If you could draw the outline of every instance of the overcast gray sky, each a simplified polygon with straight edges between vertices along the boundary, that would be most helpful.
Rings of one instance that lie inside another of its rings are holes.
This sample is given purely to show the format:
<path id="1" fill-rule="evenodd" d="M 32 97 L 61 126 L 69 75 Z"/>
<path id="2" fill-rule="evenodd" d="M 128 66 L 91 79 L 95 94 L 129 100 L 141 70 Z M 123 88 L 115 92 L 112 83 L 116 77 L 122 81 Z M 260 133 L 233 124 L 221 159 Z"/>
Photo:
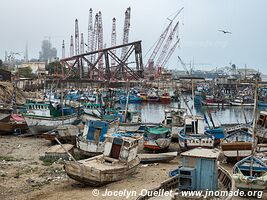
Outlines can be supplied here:
<path id="1" fill-rule="evenodd" d="M 61 44 L 63 39 L 67 42 L 67 51 L 69 47 L 70 34 L 74 34 L 74 20 L 78 17 L 80 31 L 87 35 L 88 12 L 91 7 L 95 13 L 100 10 L 103 16 L 104 32 L 104 43 L 110 44 L 111 26 L 112 18 L 116 16 L 117 22 L 117 44 L 122 43 L 122 33 L 124 17 L 124 13 L 127 7 L 131 6 L 131 16 L 130 41 L 142 40 L 143 52 L 144 56 L 158 38 L 167 22 L 166 18 L 172 15 L 182 7 L 184 7 L 183 11 L 179 16 L 181 26 L 179 27 L 180 41 L 180 46 L 174 53 L 168 64 L 169 68 L 182 68 L 178 63 L 178 54 L 187 63 L 194 60 L 195 68 L 204 68 L 200 63 L 207 63 L 209 68 L 227 66 L 230 62 L 234 63 L 239 67 L 243 67 L 246 65 L 267 73 L 266 63 L 267 33 L 266 18 L 267 20 L 267 0 L 1 0 L 0 5 L 1 9 L 0 16 L 0 23 L 1 27 L 0 38 L 0 58 L 4 59 L 4 52 L 9 51 L 20 52 L 25 51 L 25 46 L 28 41 L 29 53 L 29 58 L 38 58 L 42 40 L 50 37 L 53 46 L 57 48 L 59 57 L 61 57 Z M 219 29 L 230 30 L 233 34 L 224 34 L 217 31 Z M 145 56 L 145 61 L 149 57 Z"/>

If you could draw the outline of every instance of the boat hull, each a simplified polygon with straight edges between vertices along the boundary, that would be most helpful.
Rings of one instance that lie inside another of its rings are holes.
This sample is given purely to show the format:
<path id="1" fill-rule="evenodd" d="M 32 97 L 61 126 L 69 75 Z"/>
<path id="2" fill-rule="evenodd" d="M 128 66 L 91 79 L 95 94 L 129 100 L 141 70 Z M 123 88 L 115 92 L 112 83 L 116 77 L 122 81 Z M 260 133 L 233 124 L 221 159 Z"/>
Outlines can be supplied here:
<path id="1" fill-rule="evenodd" d="M 229 103 L 233 106 L 254 106 L 254 103 L 242 103 L 234 102 Z"/>
<path id="2" fill-rule="evenodd" d="M 221 147 L 223 154 L 227 159 L 229 161 L 236 161 L 249 156 L 251 154 L 252 144 L 251 142 L 232 142 L 230 143 L 221 143 Z"/>
<path id="3" fill-rule="evenodd" d="M 97 187 L 105 185 L 114 182 L 124 179 L 128 177 L 136 171 L 138 166 L 141 160 L 137 157 L 133 160 L 127 165 L 118 163 L 113 166 L 109 163 L 107 164 L 94 161 L 101 156 L 97 156 L 88 160 L 86 163 L 81 161 L 77 162 L 72 161 L 68 162 L 64 165 L 64 168 L 68 176 L 73 179 L 88 185 Z"/>
<path id="4" fill-rule="evenodd" d="M 205 137 L 201 137 L 187 136 L 183 135 L 180 133 L 178 133 L 179 145 L 181 151 L 185 151 L 196 148 L 200 147 L 205 148 L 206 148 L 210 149 L 214 147 L 214 139 L 211 138 L 207 136 Z M 183 130 L 180 131 L 183 132 Z"/>
<path id="5" fill-rule="evenodd" d="M 163 103 L 171 103 L 171 97 L 160 97 L 160 102 Z"/>
<path id="6" fill-rule="evenodd" d="M 144 143 L 144 147 L 145 149 L 158 150 L 164 150 L 168 149 L 171 143 L 171 138 L 161 138 L 157 140 L 145 140 Z"/>
<path id="7" fill-rule="evenodd" d="M 7 134 L 11 134 L 18 131 L 19 133 L 20 131 L 20 133 L 25 131 L 29 128 L 28 127 L 26 123 L 14 123 L 4 122 L 0 122 L 0 133 Z"/>
<path id="8" fill-rule="evenodd" d="M 70 124 L 74 122 L 77 118 L 77 117 L 76 113 L 75 115 L 63 116 L 65 117 L 48 118 L 33 116 L 29 116 L 25 115 L 24 117 L 29 128 L 32 134 L 37 134 L 47 132 L 57 128 L 59 125 L 64 124 Z"/>

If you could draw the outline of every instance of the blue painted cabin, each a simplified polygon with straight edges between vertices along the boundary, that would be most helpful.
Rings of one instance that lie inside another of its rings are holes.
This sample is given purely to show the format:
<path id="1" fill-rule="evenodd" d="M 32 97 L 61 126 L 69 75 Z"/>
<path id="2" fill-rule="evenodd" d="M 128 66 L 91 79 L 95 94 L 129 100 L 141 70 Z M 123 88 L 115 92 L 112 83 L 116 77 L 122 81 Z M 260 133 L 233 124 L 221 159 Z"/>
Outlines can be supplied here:
<path id="1" fill-rule="evenodd" d="M 182 159 L 182 166 L 179 166 L 177 169 L 170 171 L 170 176 L 174 176 L 178 175 L 179 179 L 178 190 L 205 190 L 216 191 L 218 188 L 218 179 L 217 160 L 219 155 L 219 151 L 214 149 L 197 148 L 181 153 Z"/>

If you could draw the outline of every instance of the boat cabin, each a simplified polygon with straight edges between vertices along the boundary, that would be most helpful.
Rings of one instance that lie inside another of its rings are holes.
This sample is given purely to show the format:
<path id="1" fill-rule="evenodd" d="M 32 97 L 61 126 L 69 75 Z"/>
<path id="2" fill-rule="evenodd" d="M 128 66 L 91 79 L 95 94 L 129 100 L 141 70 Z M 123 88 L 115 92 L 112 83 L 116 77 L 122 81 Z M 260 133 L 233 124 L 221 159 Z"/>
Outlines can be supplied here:
<path id="1" fill-rule="evenodd" d="M 127 114 L 126 111 L 125 110 L 120 110 L 118 113 L 119 118 L 120 116 L 120 122 L 125 123 L 123 122 L 128 123 L 140 123 L 141 121 L 141 116 L 140 112 L 136 111 L 127 111 Z M 125 114 L 125 112 L 126 113 L 126 117 Z"/>
<path id="2" fill-rule="evenodd" d="M 102 153 L 104 148 L 104 142 L 106 138 L 106 136 L 114 131 L 117 124 L 116 120 L 111 122 L 96 120 L 91 120 L 85 123 L 83 134 L 77 138 L 77 147 L 81 150 L 88 154 L 93 153 Z"/>
<path id="3" fill-rule="evenodd" d="M 105 143 L 104 152 L 103 156 L 106 158 L 111 158 L 110 160 L 114 159 L 115 160 L 126 163 L 130 162 L 135 159 L 136 159 L 138 149 L 139 139 L 137 138 L 129 137 L 125 137 L 122 135 L 120 136 L 111 136 L 107 137 Z M 107 160 L 109 159 L 104 159 Z"/>
<path id="4" fill-rule="evenodd" d="M 259 119 L 258 117 L 257 125 L 264 128 L 267 128 L 267 111 L 261 111 L 260 114 Z"/>
<path id="5" fill-rule="evenodd" d="M 200 116 L 195 116 L 187 115 L 189 116 L 185 116 L 185 134 L 196 134 L 203 135 L 205 131 L 205 125 L 204 118 Z"/>

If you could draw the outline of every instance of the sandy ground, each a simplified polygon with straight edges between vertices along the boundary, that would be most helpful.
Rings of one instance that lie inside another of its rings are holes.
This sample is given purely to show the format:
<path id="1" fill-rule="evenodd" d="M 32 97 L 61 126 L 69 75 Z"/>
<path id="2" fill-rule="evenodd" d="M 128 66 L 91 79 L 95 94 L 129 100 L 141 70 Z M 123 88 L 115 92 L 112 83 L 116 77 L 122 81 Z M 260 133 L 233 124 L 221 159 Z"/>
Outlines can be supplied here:
<path id="1" fill-rule="evenodd" d="M 63 199 L 67 200 L 69 199 L 92 200 L 107 199 L 109 200 L 126 199 L 125 197 L 107 197 L 103 196 L 106 190 L 111 191 L 122 191 L 125 189 L 132 191 L 136 191 L 139 195 L 142 189 L 150 189 L 157 186 L 162 181 L 168 178 L 168 172 L 179 164 L 178 159 L 165 164 L 161 163 L 157 165 L 141 165 L 136 173 L 127 179 L 98 188 L 89 187 L 68 178 L 64 171 L 62 162 L 46 166 L 44 164 L 39 158 L 51 146 L 50 142 L 40 138 L 26 138 L 10 136 L 0 136 L 0 199 L 11 200 L 16 199 L 22 200 L 27 199 L 43 199 L 54 200 Z M 100 195 L 94 197 L 92 193 L 94 189 L 98 189 Z M 127 198 L 129 199 L 136 199 L 138 195 Z M 176 150 L 177 144 L 171 147 Z"/>

